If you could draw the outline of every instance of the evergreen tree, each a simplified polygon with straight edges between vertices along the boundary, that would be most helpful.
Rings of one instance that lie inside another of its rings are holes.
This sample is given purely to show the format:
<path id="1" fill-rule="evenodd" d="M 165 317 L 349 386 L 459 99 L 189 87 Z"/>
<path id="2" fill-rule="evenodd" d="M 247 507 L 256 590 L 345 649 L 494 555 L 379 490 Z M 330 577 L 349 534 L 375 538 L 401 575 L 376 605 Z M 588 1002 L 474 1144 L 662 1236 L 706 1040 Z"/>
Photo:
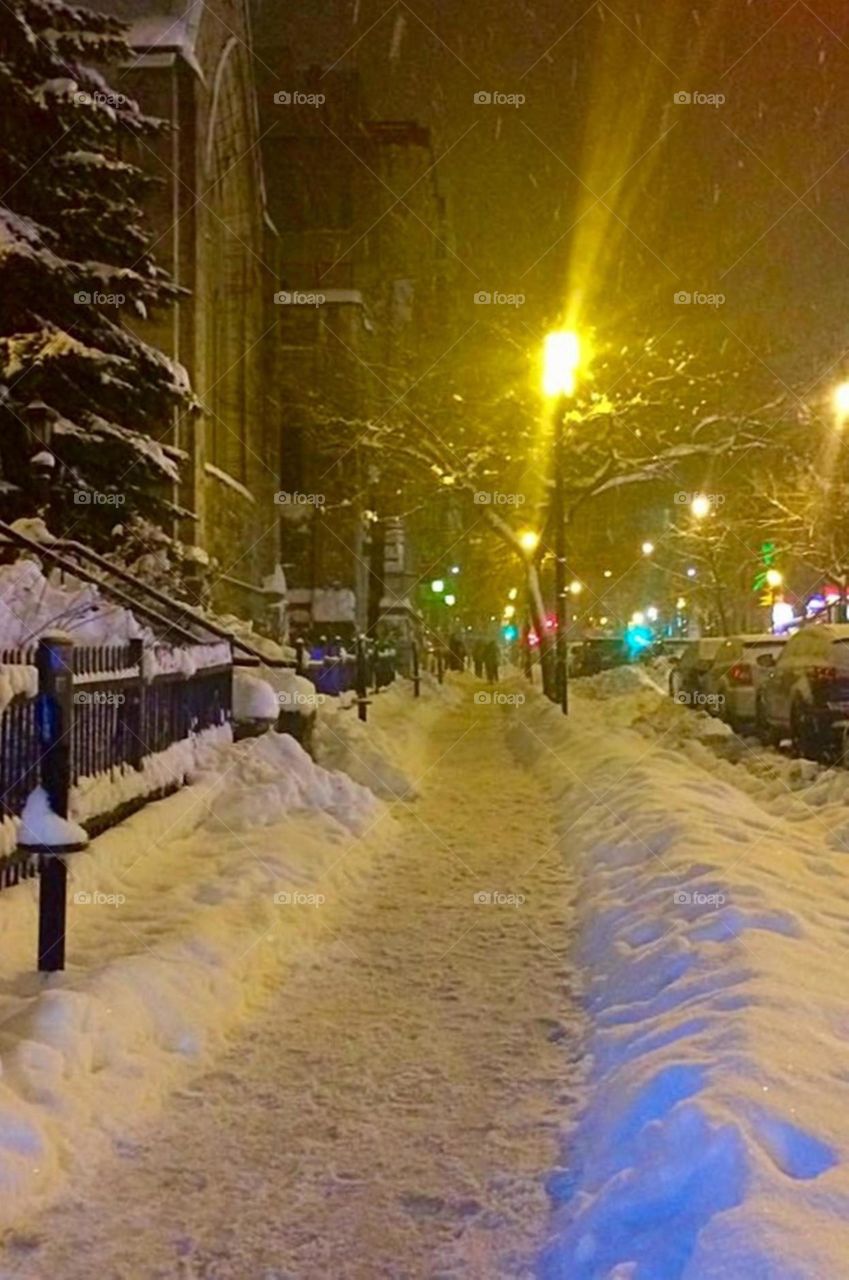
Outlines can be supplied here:
<path id="1" fill-rule="evenodd" d="M 129 324 L 172 302 L 177 290 L 150 254 L 140 205 L 151 178 L 124 157 L 140 138 L 155 134 L 162 126 L 109 84 L 97 67 L 116 67 L 131 58 L 119 21 L 55 0 L 13 0 L 0 6 L 0 273 L 0 458 L 6 515 L 32 514 L 41 507 L 55 532 L 72 529 L 103 547 L 116 523 L 145 519 L 166 527 L 177 510 L 170 498 L 179 475 L 180 451 L 160 442 L 176 413 L 192 404 L 186 372 L 134 332 Z"/>

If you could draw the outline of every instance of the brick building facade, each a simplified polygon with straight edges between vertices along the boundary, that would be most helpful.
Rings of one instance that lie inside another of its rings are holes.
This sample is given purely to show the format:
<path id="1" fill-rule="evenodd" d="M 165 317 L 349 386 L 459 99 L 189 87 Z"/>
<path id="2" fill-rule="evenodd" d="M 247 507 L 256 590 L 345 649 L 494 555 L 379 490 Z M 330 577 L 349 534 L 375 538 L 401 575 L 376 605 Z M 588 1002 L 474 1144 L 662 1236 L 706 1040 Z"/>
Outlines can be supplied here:
<path id="1" fill-rule="evenodd" d="M 273 499 L 279 487 L 282 407 L 276 394 L 277 316 L 274 300 L 279 240 L 268 217 L 259 140 L 255 63 L 248 0 L 96 0 L 93 6 L 127 21 L 135 59 L 113 77 L 116 87 L 135 97 L 146 112 L 165 120 L 170 128 L 155 140 L 139 144 L 128 139 L 127 156 L 160 180 L 148 202 L 156 256 L 186 293 L 170 314 L 145 326 L 145 335 L 186 367 L 202 410 L 172 423 L 167 437 L 189 455 L 179 501 L 195 516 L 179 532 L 185 542 L 196 545 L 214 559 L 214 601 L 218 607 L 261 617 L 266 603 L 260 589 L 279 561 L 277 508 Z"/>

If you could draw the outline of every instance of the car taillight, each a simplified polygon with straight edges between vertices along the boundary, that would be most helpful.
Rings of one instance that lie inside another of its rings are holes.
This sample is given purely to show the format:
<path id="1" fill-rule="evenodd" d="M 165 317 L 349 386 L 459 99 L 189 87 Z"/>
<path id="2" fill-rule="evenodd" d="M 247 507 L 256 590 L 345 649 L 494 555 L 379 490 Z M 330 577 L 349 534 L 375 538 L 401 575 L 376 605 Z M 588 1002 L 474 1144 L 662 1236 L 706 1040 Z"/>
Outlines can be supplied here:
<path id="1" fill-rule="evenodd" d="M 810 679 L 815 682 L 829 682 L 836 681 L 838 677 L 837 669 L 833 667 L 813 667 L 810 672 Z"/>
<path id="2" fill-rule="evenodd" d="M 753 677 L 751 669 L 747 664 L 738 663 L 733 665 L 729 670 L 729 679 L 736 684 L 749 685 L 753 683 Z"/>

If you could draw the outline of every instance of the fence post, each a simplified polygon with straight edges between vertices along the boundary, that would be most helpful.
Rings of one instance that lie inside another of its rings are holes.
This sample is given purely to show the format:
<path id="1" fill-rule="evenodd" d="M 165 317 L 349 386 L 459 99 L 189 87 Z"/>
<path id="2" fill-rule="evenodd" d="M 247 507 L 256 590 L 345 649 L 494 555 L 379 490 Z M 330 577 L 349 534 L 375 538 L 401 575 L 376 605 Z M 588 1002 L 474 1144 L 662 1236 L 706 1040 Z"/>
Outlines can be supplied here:
<path id="1" fill-rule="evenodd" d="M 47 635 L 40 640 L 36 658 L 39 680 L 37 715 L 41 753 L 41 784 L 48 797 L 51 810 L 60 817 L 67 818 L 71 778 L 71 741 L 73 710 L 73 643 L 64 637 Z M 43 860 L 39 892 L 38 967 L 41 972 L 64 970 L 66 919 L 67 868 L 63 855 L 71 849 L 40 848 L 39 853 Z"/>
<path id="2" fill-rule="evenodd" d="M 414 639 L 412 642 L 411 654 L 412 660 L 412 676 L 414 692 L 414 698 L 420 697 L 420 689 L 421 681 L 418 642 Z"/>
<path id="3" fill-rule="evenodd" d="M 361 722 L 367 722 L 368 710 L 368 679 L 367 662 L 364 636 L 360 635 L 357 637 L 356 654 L 356 687 L 358 707 L 358 717 Z"/>
<path id="4" fill-rule="evenodd" d="M 145 701 L 146 697 L 144 663 L 144 643 L 142 639 L 131 639 L 128 644 L 130 664 L 138 667 L 138 679 L 130 695 L 129 704 L 125 717 L 125 723 L 128 735 L 127 751 L 128 761 L 137 770 L 141 769 L 146 752 Z"/>

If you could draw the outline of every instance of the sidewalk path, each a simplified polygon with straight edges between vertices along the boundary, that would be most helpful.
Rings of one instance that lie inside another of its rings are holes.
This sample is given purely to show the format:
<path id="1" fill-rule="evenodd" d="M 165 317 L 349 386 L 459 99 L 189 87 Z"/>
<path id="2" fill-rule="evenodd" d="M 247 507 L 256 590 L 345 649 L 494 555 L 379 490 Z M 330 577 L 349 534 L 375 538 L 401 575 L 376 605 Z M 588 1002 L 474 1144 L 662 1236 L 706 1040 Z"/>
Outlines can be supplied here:
<path id="1" fill-rule="evenodd" d="M 87 1173 L 71 1196 L 9 1242 L 0 1257 L 0 1277 L 21 1280 L 148 1280 L 181 1277 L 187 1280 L 481 1280 L 527 1276 L 546 1229 L 545 1175 L 557 1161 L 556 1132 L 570 1111 L 576 1071 L 578 1015 L 567 968 L 572 884 L 554 827 L 552 804 L 531 775 L 513 760 L 504 738 L 511 710 L 473 704 L 470 687 L 468 706 L 442 713 L 429 740 L 430 763 L 417 802 L 395 806 L 400 837 L 360 897 L 292 910 L 322 910 L 323 944 L 292 970 L 214 1064 L 175 1095 L 154 1125 L 128 1127 L 110 1159 Z M 525 903 L 475 902 L 475 894 L 524 895 Z"/>

